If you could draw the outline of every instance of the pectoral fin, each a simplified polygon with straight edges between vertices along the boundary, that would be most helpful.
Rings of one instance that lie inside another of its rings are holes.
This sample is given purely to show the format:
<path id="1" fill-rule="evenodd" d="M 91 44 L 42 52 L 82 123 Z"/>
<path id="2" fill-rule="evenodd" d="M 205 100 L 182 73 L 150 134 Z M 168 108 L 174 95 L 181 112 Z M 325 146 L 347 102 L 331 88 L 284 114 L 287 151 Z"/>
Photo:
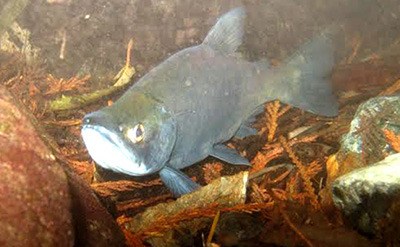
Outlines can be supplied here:
<path id="1" fill-rule="evenodd" d="M 211 153 L 209 154 L 212 156 L 229 163 L 236 165 L 251 165 L 249 161 L 245 158 L 241 156 L 233 149 L 231 149 L 222 144 L 216 144 L 213 148 Z"/>
<path id="2" fill-rule="evenodd" d="M 167 166 L 165 166 L 159 173 L 161 179 L 164 183 L 169 189 L 175 197 L 179 197 L 185 194 L 190 193 L 196 190 L 201 186 L 194 182 L 189 178 L 189 177 L 182 172 L 174 168 Z"/>

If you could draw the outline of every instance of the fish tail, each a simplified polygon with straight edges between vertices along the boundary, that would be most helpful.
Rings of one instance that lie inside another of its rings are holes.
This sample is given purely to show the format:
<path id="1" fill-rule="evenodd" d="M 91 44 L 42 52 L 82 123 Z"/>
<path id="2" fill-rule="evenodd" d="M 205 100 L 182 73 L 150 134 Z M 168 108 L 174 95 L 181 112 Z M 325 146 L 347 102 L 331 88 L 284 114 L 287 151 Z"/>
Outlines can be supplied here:
<path id="1" fill-rule="evenodd" d="M 282 88 L 286 89 L 280 91 L 278 98 L 284 102 L 313 113 L 325 116 L 336 116 L 338 113 L 338 103 L 332 91 L 331 78 L 332 69 L 334 64 L 333 49 L 333 45 L 331 40 L 325 32 L 305 45 L 293 56 L 289 60 L 287 64 L 282 70 Z"/>

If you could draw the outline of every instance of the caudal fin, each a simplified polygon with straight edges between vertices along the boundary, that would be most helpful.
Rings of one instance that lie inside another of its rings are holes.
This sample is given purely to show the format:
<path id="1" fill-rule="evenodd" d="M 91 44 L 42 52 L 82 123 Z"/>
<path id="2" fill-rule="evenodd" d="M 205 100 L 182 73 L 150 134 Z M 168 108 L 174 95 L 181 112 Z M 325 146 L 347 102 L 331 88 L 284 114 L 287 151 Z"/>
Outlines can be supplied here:
<path id="1" fill-rule="evenodd" d="M 329 37 L 324 33 L 314 39 L 305 45 L 293 56 L 289 60 L 283 71 L 283 86 L 288 90 L 278 98 L 284 102 L 319 115 L 328 116 L 336 116 L 338 113 L 338 104 L 336 99 L 332 92 L 331 77 L 332 68 L 334 63 L 333 52 L 333 46 Z"/>

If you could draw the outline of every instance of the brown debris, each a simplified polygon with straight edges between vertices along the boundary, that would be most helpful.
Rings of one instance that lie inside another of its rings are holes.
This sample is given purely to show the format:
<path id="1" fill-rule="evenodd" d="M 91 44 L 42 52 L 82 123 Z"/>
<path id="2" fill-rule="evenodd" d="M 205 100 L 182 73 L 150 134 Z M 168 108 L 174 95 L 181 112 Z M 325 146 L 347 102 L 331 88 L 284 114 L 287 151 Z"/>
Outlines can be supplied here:
<path id="1" fill-rule="evenodd" d="M 306 192 L 307 192 L 312 204 L 315 209 L 320 209 L 320 205 L 318 201 L 318 197 L 312 184 L 311 179 L 316 169 L 321 169 L 320 167 L 318 168 L 314 168 L 314 170 L 307 169 L 302 163 L 290 147 L 288 143 L 284 137 L 280 137 L 280 141 L 283 147 L 288 154 L 291 159 L 298 169 L 299 172 L 303 180 L 305 187 Z"/>
<path id="2" fill-rule="evenodd" d="M 219 162 L 216 162 L 212 163 L 208 163 L 203 166 L 204 178 L 205 182 L 208 183 L 220 177 L 221 177 L 221 172 L 223 168 L 222 164 Z"/>
<path id="3" fill-rule="evenodd" d="M 269 120 L 266 125 L 268 132 L 268 136 L 267 134 L 268 140 L 270 143 L 273 139 L 278 125 L 277 121 L 278 119 L 278 113 L 280 106 L 280 102 L 277 100 L 273 102 L 267 104 L 266 109 L 267 119 Z"/>
<path id="4" fill-rule="evenodd" d="M 83 161 L 75 160 L 68 159 L 68 163 L 67 161 L 68 166 L 72 168 L 73 171 L 85 181 L 89 184 L 93 181 L 94 169 L 94 164 L 87 161 Z"/>
<path id="5" fill-rule="evenodd" d="M 400 92 L 400 79 L 397 80 L 390 86 L 384 90 L 379 93 L 379 96 L 385 96 L 392 95 L 398 92 L 399 90 Z"/>
<path id="6" fill-rule="evenodd" d="M 68 91 L 82 91 L 87 85 L 89 78 L 90 80 L 90 75 L 86 75 L 86 76 L 80 78 L 78 77 L 73 77 L 69 79 L 60 78 L 60 79 L 56 78 L 52 75 L 48 75 L 46 79 L 46 83 L 48 86 L 47 90 L 44 93 L 44 95 L 54 95 L 67 92 Z"/>
<path id="7" fill-rule="evenodd" d="M 380 95 L 391 95 L 399 91 L 399 80 L 385 90 L 380 91 L 399 76 L 398 64 L 383 59 L 378 52 L 370 55 L 368 60 L 359 61 L 363 54 L 363 46 L 369 41 L 357 34 L 349 37 L 350 44 L 346 44 L 350 49 L 333 75 L 335 87 L 352 90 L 348 95 L 338 95 L 341 105 L 340 116 L 333 120 L 306 113 L 296 109 L 287 112 L 290 106 L 283 106 L 278 100 L 265 105 L 266 113 L 255 124 L 261 130 L 258 136 L 235 142 L 234 146 L 251 159 L 250 176 L 255 176 L 251 180 L 247 203 L 242 202 L 237 206 L 209 203 L 215 200 L 202 194 L 194 196 L 179 210 L 169 213 L 160 209 L 160 214 L 156 216 L 143 228 L 130 227 L 135 218 L 141 216 L 136 212 L 141 212 L 156 204 L 169 201 L 174 208 L 178 203 L 174 202 L 157 177 L 135 179 L 116 176 L 117 181 L 97 183 L 93 181 L 94 164 L 85 150 L 80 139 L 80 125 L 83 114 L 94 109 L 78 107 L 76 111 L 71 111 L 72 117 L 49 113 L 47 99 L 64 95 L 87 92 L 89 77 L 74 77 L 62 79 L 48 74 L 38 66 L 23 64 L 16 66 L 11 60 L 7 66 L 0 66 L 0 78 L 34 114 L 57 141 L 59 145 L 57 157 L 88 183 L 98 196 L 120 216 L 117 220 L 130 246 L 142 246 L 155 236 L 167 235 L 171 228 L 189 230 L 189 234 L 196 235 L 199 228 L 204 233 L 209 231 L 211 220 L 219 212 L 223 214 L 230 211 L 254 213 L 263 220 L 266 231 L 273 229 L 282 233 L 276 243 L 284 245 L 287 238 L 295 244 L 319 245 L 314 239 L 324 239 L 323 234 L 329 235 L 329 230 L 319 231 L 332 223 L 338 228 L 343 229 L 341 224 L 334 220 L 330 222 L 314 220 L 308 225 L 309 219 L 298 220 L 296 214 L 309 218 L 327 212 L 325 206 L 318 198 L 324 186 L 329 195 L 330 183 L 339 175 L 357 166 L 358 158 L 353 156 L 346 156 L 340 168 L 337 160 L 343 161 L 340 154 L 331 155 L 338 149 L 340 136 L 348 131 L 348 126 L 359 103 L 375 95 L 381 91 Z M 204 182 L 209 183 L 226 174 L 230 175 L 247 168 L 224 169 L 229 165 L 218 162 L 189 167 L 188 173 L 191 177 L 204 178 Z M 384 135 L 379 136 L 374 133 L 373 137 L 385 138 L 394 150 L 398 152 L 400 144 L 397 136 L 387 130 Z M 126 68 L 130 63 L 130 57 L 133 41 L 128 44 L 126 56 Z M 334 238 L 358 239 L 339 232 Z M 100 104 L 112 104 L 113 99 L 106 99 Z M 308 150 L 312 150 L 310 157 L 303 156 Z M 371 142 L 363 148 L 373 147 L 375 142 Z M 202 197 L 205 197 L 201 205 L 195 205 Z M 313 210 L 305 212 L 311 204 Z M 331 218 L 337 215 L 329 211 Z M 281 135 L 289 139 L 276 138 Z M 292 204 L 298 206 L 293 208 L 287 206 Z M 230 196 L 238 193 L 229 191 Z M 0 124 L 0 130 L 7 127 Z M 326 163 L 326 170 L 320 165 Z M 141 218 L 135 223 L 142 224 Z M 203 223 L 195 223 L 198 218 Z M 297 166 L 286 165 L 291 162 Z M 69 59 L 70 51 L 65 59 Z M 363 126 L 368 128 L 368 122 Z M 215 232 L 216 240 L 219 234 Z M 121 69 L 122 74 L 127 70 Z M 327 147 L 322 150 L 319 146 Z M 218 194 L 217 188 L 213 193 Z"/>
<path id="8" fill-rule="evenodd" d="M 305 206 L 311 198 L 304 179 L 300 174 L 299 168 L 295 169 L 289 168 L 284 169 L 276 162 L 286 158 L 284 154 L 286 150 L 276 138 L 276 133 L 283 134 L 301 126 L 295 122 L 302 118 L 301 123 L 312 127 L 316 120 L 309 116 L 300 118 L 295 115 L 299 112 L 291 111 L 287 114 L 289 106 L 281 107 L 280 103 L 277 101 L 267 104 L 266 122 L 261 127 L 260 136 L 265 137 L 265 142 L 252 157 L 252 166 L 250 173 L 257 176 L 251 183 L 251 192 L 249 196 L 249 202 L 245 204 L 243 199 L 238 206 L 233 206 L 222 203 L 210 205 L 210 201 L 219 201 L 212 197 L 209 191 L 203 193 L 207 195 L 192 195 L 191 201 L 186 203 L 183 208 L 175 212 L 167 213 L 166 209 L 160 209 L 160 214 L 154 217 L 152 222 L 146 225 L 144 219 L 136 220 L 142 214 L 136 214 L 156 204 L 172 200 L 171 196 L 163 191 L 160 180 L 155 178 L 149 181 L 129 181 L 123 178 L 116 181 L 93 183 L 93 163 L 84 149 L 76 140 L 80 135 L 81 113 L 76 115 L 73 119 L 57 118 L 49 118 L 46 114 L 41 122 L 56 133 L 64 133 L 68 139 L 57 136 L 57 141 L 63 144 L 58 153 L 60 159 L 71 167 L 82 178 L 90 184 L 92 188 L 102 200 L 113 205 L 118 215 L 122 215 L 118 220 L 124 233 L 128 246 L 144 246 L 144 241 L 165 241 L 157 236 L 173 237 L 168 233 L 170 229 L 189 229 L 192 234 L 196 234 L 196 230 L 203 229 L 211 224 L 211 220 L 220 210 L 221 213 L 233 211 L 238 212 L 259 213 L 266 224 L 271 224 L 272 218 L 289 225 L 280 213 L 274 214 L 273 208 L 278 207 L 273 203 L 278 199 L 282 204 L 289 203 L 295 203 Z M 50 83 L 56 81 L 52 87 L 43 87 L 35 82 L 30 91 L 34 98 L 25 98 L 28 105 L 40 115 L 42 95 L 47 93 L 48 96 L 56 95 L 61 92 L 84 91 L 85 83 L 80 83 L 77 78 L 65 79 L 52 79 L 48 75 L 44 81 Z M 326 126 L 321 125 L 323 129 L 309 133 L 303 133 L 287 141 L 290 148 L 299 144 L 309 145 L 320 137 L 332 134 L 332 139 L 340 135 L 327 130 Z M 212 162 L 204 165 L 196 171 L 200 174 L 190 175 L 197 177 L 204 177 L 205 182 L 209 183 L 221 176 L 223 165 L 219 162 Z M 310 181 L 321 172 L 320 160 L 308 163 L 301 160 Z M 230 182 L 233 188 L 226 190 L 227 196 L 246 193 L 239 190 L 238 182 Z M 132 226 L 134 220 L 142 227 L 138 229 Z M 221 190 L 212 191 L 220 196 Z M 133 218 L 127 218 L 126 215 L 133 215 Z M 205 199 L 203 204 L 199 198 Z M 146 190 L 146 193 L 136 192 Z M 53 90 L 48 93 L 47 88 Z M 217 239 L 219 233 L 215 233 Z M 173 208 L 176 204 L 172 202 Z M 290 121 L 290 125 L 286 124 Z M 343 124 L 339 126 L 347 126 Z"/>
<path id="9" fill-rule="evenodd" d="M 116 207 L 118 212 L 123 212 L 132 211 L 148 207 L 154 205 L 158 203 L 164 202 L 168 199 L 172 199 L 172 195 L 168 194 L 166 195 L 157 196 L 146 200 L 138 199 L 129 200 L 121 202 L 117 202 Z M 117 192 L 118 191 L 114 192 L 117 193 Z"/>
<path id="10" fill-rule="evenodd" d="M 277 100 L 274 101 L 266 104 L 265 111 L 266 109 L 265 115 L 267 120 L 266 127 L 261 129 L 261 134 L 262 134 L 266 131 L 268 131 L 267 138 L 268 142 L 271 142 L 274 138 L 276 130 L 278 126 L 278 118 L 282 116 L 284 114 L 290 109 L 289 105 L 281 109 L 281 105 L 279 101 Z"/>
<path id="11" fill-rule="evenodd" d="M 400 152 L 400 135 L 396 135 L 394 132 L 387 129 L 386 129 L 382 131 L 384 132 L 384 133 L 388 143 L 389 143 L 395 152 Z"/>
<path id="12" fill-rule="evenodd" d="M 106 182 L 98 183 L 92 183 L 91 186 L 100 196 L 105 197 L 114 195 L 119 192 L 132 190 L 133 188 L 139 189 L 147 187 L 153 187 L 151 186 L 161 185 L 162 183 L 160 179 L 159 179 L 145 183 L 141 183 L 141 182 L 123 180 Z"/>
<path id="13" fill-rule="evenodd" d="M 250 173 L 255 173 L 261 170 L 265 167 L 266 167 L 269 162 L 278 157 L 280 157 L 281 153 L 282 153 L 281 150 L 277 149 L 275 149 L 270 152 L 265 152 L 267 153 L 262 152 L 258 152 L 252 161 L 252 165 L 253 164 L 251 168 Z"/>
<path id="14" fill-rule="evenodd" d="M 360 48 L 362 41 L 360 37 L 360 35 L 355 35 L 357 36 L 354 36 L 351 42 L 352 49 L 352 53 L 350 55 L 346 60 L 347 65 L 348 64 L 351 64 L 356 57 Z"/>
<path id="15" fill-rule="evenodd" d="M 282 208 L 280 208 L 280 212 L 282 216 L 285 221 L 286 225 L 287 223 L 293 231 L 307 244 L 307 246 L 311 247 L 314 246 L 304 235 L 291 221 L 288 215 L 284 209 Z"/>
<path id="16" fill-rule="evenodd" d="M 141 238 L 148 238 L 152 236 L 160 236 L 164 232 L 178 227 L 180 223 L 186 221 L 204 217 L 209 218 L 213 218 L 219 212 L 245 212 L 249 213 L 258 212 L 262 210 L 271 210 L 273 206 L 272 201 L 267 203 L 257 203 L 239 204 L 235 206 L 229 207 L 222 207 L 217 203 L 206 204 L 204 207 L 196 208 L 192 208 L 170 216 L 162 216 L 158 218 L 156 222 L 149 227 L 139 231 L 135 234 Z"/>
<path id="17" fill-rule="evenodd" d="M 128 224 L 128 228 L 135 232 L 137 232 L 150 226 L 150 225 L 154 225 L 154 221 L 166 214 L 171 215 L 187 210 L 191 208 L 203 207 L 210 202 L 218 203 L 220 206 L 237 204 L 245 202 L 248 172 L 243 172 L 233 176 L 227 177 L 223 177 L 206 186 L 205 186 L 190 194 L 182 196 L 174 202 L 170 203 L 163 203 L 151 208 L 149 208 L 143 213 L 135 216 Z"/>

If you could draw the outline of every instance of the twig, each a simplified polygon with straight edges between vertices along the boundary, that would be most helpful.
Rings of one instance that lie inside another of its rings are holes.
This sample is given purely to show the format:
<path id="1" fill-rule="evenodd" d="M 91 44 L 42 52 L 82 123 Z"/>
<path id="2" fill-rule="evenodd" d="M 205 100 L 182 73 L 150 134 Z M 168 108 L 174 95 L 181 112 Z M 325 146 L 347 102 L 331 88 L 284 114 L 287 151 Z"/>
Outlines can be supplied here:
<path id="1" fill-rule="evenodd" d="M 220 211 L 218 211 L 214 218 L 209 234 L 207 238 L 206 245 L 207 246 L 209 246 L 211 243 L 213 236 L 215 232 L 216 227 L 220 217 Z"/>
<path id="2" fill-rule="evenodd" d="M 136 72 L 134 68 L 135 67 L 132 67 L 130 63 L 131 57 L 131 52 L 133 44 L 133 40 L 131 38 L 127 46 L 126 63 L 125 65 L 114 78 L 115 84 L 114 82 L 113 87 L 118 87 L 126 85 L 131 79 L 131 78 L 135 73 Z"/>
<path id="3" fill-rule="evenodd" d="M 130 67 L 131 65 L 130 61 L 131 59 L 131 52 L 133 45 L 133 39 L 130 39 L 127 47 L 126 60 L 125 68 L 126 67 Z"/>
<path id="4" fill-rule="evenodd" d="M 359 35 L 357 35 L 357 36 L 353 38 L 352 43 L 352 52 L 349 57 L 348 57 L 346 62 L 347 64 L 351 64 L 356 56 L 357 56 L 359 49 L 361 46 L 361 39 Z"/>
<path id="5" fill-rule="evenodd" d="M 283 173 L 274 179 L 270 179 L 266 180 L 268 179 L 263 180 L 263 182 L 261 184 L 262 187 L 265 187 L 266 184 L 274 184 L 282 181 L 291 173 L 294 168 L 294 166 L 291 166 L 290 168 Z"/>
<path id="6" fill-rule="evenodd" d="M 69 120 L 50 121 L 42 121 L 43 124 L 50 125 L 64 126 L 67 127 L 80 125 L 82 122 L 82 120 L 80 119 L 71 119 Z"/>
<path id="7" fill-rule="evenodd" d="M 62 32 L 62 41 L 60 49 L 60 53 L 59 58 L 63 60 L 65 57 L 66 42 L 67 40 L 67 33 L 65 29 Z"/>
<path id="8" fill-rule="evenodd" d="M 283 208 L 280 208 L 280 212 L 282 216 L 285 221 L 294 232 L 310 247 L 311 247 L 315 246 L 311 243 L 311 241 L 307 239 L 304 235 L 291 221 L 289 217 Z"/>
<path id="9" fill-rule="evenodd" d="M 256 172 L 250 174 L 249 176 L 249 180 L 251 180 L 258 177 L 263 175 L 272 171 L 274 171 L 280 168 L 285 167 L 289 169 L 290 171 L 293 167 L 293 165 L 289 164 L 281 164 L 279 165 L 275 165 L 271 167 L 267 167 L 260 170 Z"/>

